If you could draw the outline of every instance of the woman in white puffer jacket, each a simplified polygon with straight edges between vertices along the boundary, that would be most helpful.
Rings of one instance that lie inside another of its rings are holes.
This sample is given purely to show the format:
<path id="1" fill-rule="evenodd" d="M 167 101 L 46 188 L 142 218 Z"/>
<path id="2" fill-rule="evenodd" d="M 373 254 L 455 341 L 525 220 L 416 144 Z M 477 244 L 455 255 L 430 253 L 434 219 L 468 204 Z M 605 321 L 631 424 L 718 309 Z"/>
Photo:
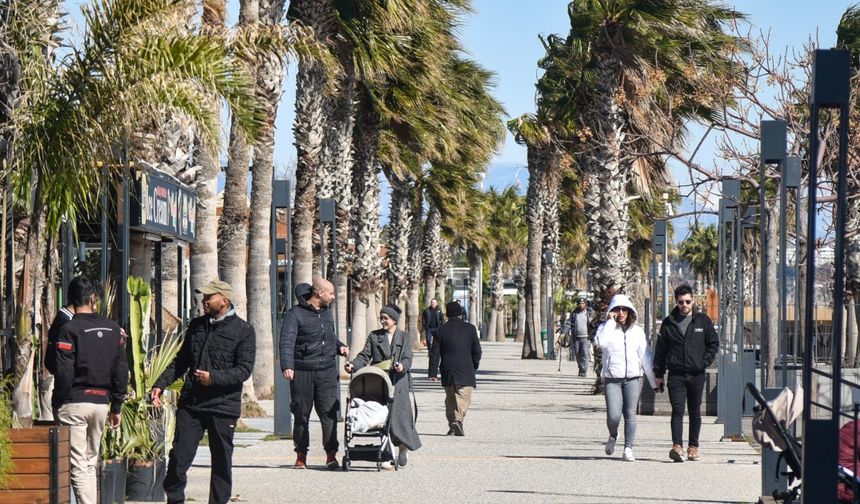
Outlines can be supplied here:
<path id="1" fill-rule="evenodd" d="M 602 373 L 607 411 L 607 426 L 610 434 L 605 446 L 605 453 L 610 456 L 614 453 L 620 421 L 623 413 L 625 424 L 625 446 L 623 456 L 624 461 L 636 461 L 632 450 L 636 428 L 636 411 L 642 384 L 642 375 L 645 374 L 652 388 L 656 387 L 647 340 L 643 329 L 636 324 L 637 313 L 627 295 L 617 294 L 611 299 L 606 319 L 597 329 L 595 343 L 602 351 Z"/>

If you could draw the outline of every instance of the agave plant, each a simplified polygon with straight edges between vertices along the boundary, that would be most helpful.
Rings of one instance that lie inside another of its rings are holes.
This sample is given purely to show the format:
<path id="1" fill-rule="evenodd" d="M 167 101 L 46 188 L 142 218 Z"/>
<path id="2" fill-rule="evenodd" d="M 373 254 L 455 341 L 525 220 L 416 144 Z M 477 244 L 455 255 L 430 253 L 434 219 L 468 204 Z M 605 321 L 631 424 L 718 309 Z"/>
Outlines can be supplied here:
<path id="1" fill-rule="evenodd" d="M 168 405 L 162 408 L 153 408 L 147 401 L 147 392 L 158 378 L 175 358 L 181 347 L 184 335 L 179 332 L 169 333 L 158 347 L 149 348 L 147 343 L 149 333 L 146 329 L 149 321 L 149 308 L 151 300 L 151 290 L 148 284 L 139 277 L 130 277 L 127 286 L 131 298 L 129 346 L 131 359 L 130 368 L 132 379 L 129 390 L 129 398 L 122 406 L 122 422 L 119 433 L 106 433 L 103 458 L 127 458 L 132 461 L 145 462 L 161 459 L 166 451 L 166 441 L 170 439 L 175 421 L 173 403 L 168 401 Z M 175 384 L 169 389 L 175 392 L 180 384 Z"/>

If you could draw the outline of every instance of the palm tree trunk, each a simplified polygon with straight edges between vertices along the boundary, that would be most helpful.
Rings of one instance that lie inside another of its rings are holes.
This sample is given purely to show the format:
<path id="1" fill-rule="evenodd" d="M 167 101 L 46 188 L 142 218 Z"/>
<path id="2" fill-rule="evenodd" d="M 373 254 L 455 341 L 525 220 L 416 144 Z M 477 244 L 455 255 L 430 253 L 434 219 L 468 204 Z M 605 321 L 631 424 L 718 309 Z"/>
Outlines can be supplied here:
<path id="1" fill-rule="evenodd" d="M 525 277 L 521 274 L 516 276 L 517 288 L 517 306 L 516 325 L 515 342 L 524 342 L 525 335 L 527 303 L 525 292 Z"/>
<path id="2" fill-rule="evenodd" d="M 248 302 L 248 321 L 254 328 L 257 335 L 255 366 L 252 375 L 255 390 L 259 397 L 271 397 L 274 381 L 274 362 L 271 293 L 270 284 L 271 222 L 274 141 L 275 123 L 285 69 L 281 60 L 274 57 L 268 57 L 259 64 L 257 71 L 257 95 L 263 97 L 266 109 L 266 120 L 255 146 L 251 194 L 251 204 L 248 254 L 250 258 L 246 283 Z M 260 23 L 267 26 L 276 26 L 283 20 L 285 0 L 260 0 Z"/>
<path id="3" fill-rule="evenodd" d="M 499 260 L 495 260 L 493 266 L 493 270 L 491 274 L 491 303 L 492 305 L 491 318 L 488 330 L 488 340 L 495 341 L 504 341 L 504 275 L 504 264 Z"/>
<path id="4" fill-rule="evenodd" d="M 388 302 L 405 308 L 409 285 L 409 250 L 410 232 L 412 227 L 411 196 L 412 186 L 410 181 L 391 176 L 389 180 L 392 187 L 388 248 L 390 289 Z M 402 330 L 406 330 L 406 317 L 401 317 L 400 326 Z"/>
<path id="5" fill-rule="evenodd" d="M 381 289 L 384 273 L 382 259 L 380 255 L 381 245 L 379 219 L 379 187 L 378 178 L 379 172 L 375 157 L 378 134 L 377 122 L 362 111 L 360 124 L 354 134 L 354 153 L 353 192 L 355 196 L 355 204 L 352 217 L 354 223 L 351 227 L 354 238 L 355 248 L 352 267 L 353 303 L 350 349 L 351 357 L 357 355 L 364 347 L 368 331 L 376 328 L 375 315 L 375 299 Z"/>
<path id="6" fill-rule="evenodd" d="M 217 176 L 220 171 L 219 145 L 211 145 L 200 148 L 198 163 L 201 167 L 197 177 L 196 241 L 192 246 L 190 269 L 190 280 L 192 290 L 216 278 L 218 269 L 217 244 L 217 218 L 216 214 L 217 186 Z M 203 4 L 202 31 L 215 32 L 225 30 L 226 0 L 204 0 Z M 213 117 L 220 117 L 221 104 L 217 97 L 210 97 L 209 112 Z M 196 303 L 196 314 L 203 312 L 200 303 Z"/>
<path id="7" fill-rule="evenodd" d="M 480 253 L 476 246 L 470 246 L 467 250 L 467 255 L 469 267 L 469 295 L 468 310 L 469 322 L 480 329 L 479 289 L 481 280 L 480 272 Z"/>
<path id="8" fill-rule="evenodd" d="M 440 306 L 443 307 L 444 312 L 444 306 L 446 303 L 446 290 L 447 278 L 444 276 L 436 278 L 436 297 Z"/>
<path id="9" fill-rule="evenodd" d="M 414 350 L 421 350 L 419 329 L 420 311 L 420 295 L 422 279 L 423 236 L 424 232 L 422 215 L 423 211 L 423 191 L 416 185 L 412 193 L 411 212 L 411 225 L 409 231 L 409 251 L 408 255 L 409 275 L 409 297 L 407 309 L 409 336 L 413 344 Z"/>
<path id="10" fill-rule="evenodd" d="M 546 158 L 543 147 L 529 145 L 528 151 L 529 186 L 527 192 L 527 210 L 528 232 L 527 260 L 525 282 L 526 311 L 522 358 L 537 358 L 542 359 L 544 355 L 541 338 L 541 303 L 541 271 L 542 259 L 541 255 L 543 242 L 545 213 L 541 206 L 543 202 L 541 194 L 544 190 L 542 173 L 546 166 Z"/>
<path id="11" fill-rule="evenodd" d="M 779 350 L 779 320 L 780 315 L 778 295 L 767 296 L 766 306 L 760 308 L 765 310 L 767 323 L 762 327 L 762 335 L 765 335 L 767 342 L 767 387 L 776 387 L 776 360 Z M 778 268 L 779 221 L 780 209 L 778 204 L 773 204 L 767 211 L 766 232 L 768 236 L 768 255 L 765 274 L 768 292 L 779 293 L 777 280 Z"/>
<path id="12" fill-rule="evenodd" d="M 247 298 L 245 282 L 247 274 L 248 190 L 249 165 L 251 156 L 250 147 L 244 134 L 237 125 L 235 117 L 231 121 L 231 129 L 228 150 L 228 160 L 226 172 L 222 213 L 219 221 L 218 238 L 219 251 L 218 256 L 220 278 L 233 286 L 233 304 L 240 316 L 245 318 Z M 257 24 L 259 17 L 259 0 L 240 0 L 239 26 L 243 28 L 253 27 Z"/>
<path id="13" fill-rule="evenodd" d="M 317 182 L 322 170 L 324 143 L 330 110 L 326 109 L 327 101 L 326 93 L 327 79 L 323 65 L 313 57 L 301 57 L 298 63 L 295 106 L 294 141 L 297 152 L 296 181 L 293 225 L 293 283 L 311 283 L 314 271 L 313 256 L 313 240 L 317 198 Z M 291 0 L 291 13 L 297 21 L 313 29 L 317 40 L 325 44 L 334 32 L 335 21 L 333 8 L 328 0 Z"/>

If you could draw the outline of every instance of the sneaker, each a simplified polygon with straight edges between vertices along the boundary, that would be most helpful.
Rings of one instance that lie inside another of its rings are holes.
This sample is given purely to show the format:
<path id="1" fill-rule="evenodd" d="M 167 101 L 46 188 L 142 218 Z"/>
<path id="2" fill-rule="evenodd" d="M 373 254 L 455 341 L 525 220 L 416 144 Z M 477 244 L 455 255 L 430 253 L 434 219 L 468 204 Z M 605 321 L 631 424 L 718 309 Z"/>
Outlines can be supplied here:
<path id="1" fill-rule="evenodd" d="M 454 436 L 455 434 L 453 428 L 449 428 L 449 430 L 446 435 L 447 436 Z"/>
<path id="2" fill-rule="evenodd" d="M 611 455 L 614 453 L 615 449 L 616 442 L 616 438 L 610 437 L 609 437 L 605 445 L 605 451 L 606 455 Z"/>
<path id="3" fill-rule="evenodd" d="M 299 469 L 307 469 L 306 459 L 307 459 L 307 452 L 297 452 L 296 462 L 295 460 L 294 468 Z"/>
<path id="4" fill-rule="evenodd" d="M 689 446 L 687 450 L 687 460 L 690 461 L 698 461 L 700 458 L 698 447 L 690 446 Z"/>
<path id="5" fill-rule="evenodd" d="M 623 453 L 623 457 L 622 457 L 624 461 L 632 462 L 636 460 L 631 447 L 625 447 Z"/>
<path id="6" fill-rule="evenodd" d="M 586 377 L 587 375 L 587 374 L 586 370 L 580 370 L 578 374 L 580 378 L 581 377 Z"/>
<path id="7" fill-rule="evenodd" d="M 682 446 L 678 444 L 674 444 L 672 448 L 669 453 L 670 459 L 677 463 L 684 462 L 683 451 Z"/>
<path id="8" fill-rule="evenodd" d="M 403 467 L 407 465 L 408 459 L 407 455 L 408 451 L 409 450 L 404 447 L 400 447 L 399 450 L 397 460 L 397 464 L 401 467 Z"/>
<path id="9" fill-rule="evenodd" d="M 453 431 L 455 435 L 460 437 L 464 436 L 464 431 L 462 422 L 456 420 L 450 424 L 452 425 L 450 426 Z"/>
<path id="10" fill-rule="evenodd" d="M 325 466 L 327 470 L 336 470 L 340 468 L 340 465 L 337 460 L 336 455 L 337 451 L 327 451 L 326 453 L 327 457 L 326 461 Z"/>

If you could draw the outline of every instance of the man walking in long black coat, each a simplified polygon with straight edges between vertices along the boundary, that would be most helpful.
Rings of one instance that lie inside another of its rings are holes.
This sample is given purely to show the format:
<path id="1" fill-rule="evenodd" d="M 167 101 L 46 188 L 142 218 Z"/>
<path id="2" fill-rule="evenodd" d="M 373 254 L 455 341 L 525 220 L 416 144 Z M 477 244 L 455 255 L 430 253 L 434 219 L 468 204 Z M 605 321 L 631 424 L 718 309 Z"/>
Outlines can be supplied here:
<path id="1" fill-rule="evenodd" d="M 437 371 L 441 369 L 442 381 L 446 394 L 446 414 L 450 429 L 448 435 L 464 436 L 463 420 L 470 405 L 473 390 L 476 386 L 476 370 L 478 369 L 482 352 L 476 327 L 463 321 L 463 309 L 456 301 L 446 304 L 446 314 L 448 321 L 440 326 L 433 340 L 429 366 L 429 378 L 433 381 L 437 381 Z"/>

